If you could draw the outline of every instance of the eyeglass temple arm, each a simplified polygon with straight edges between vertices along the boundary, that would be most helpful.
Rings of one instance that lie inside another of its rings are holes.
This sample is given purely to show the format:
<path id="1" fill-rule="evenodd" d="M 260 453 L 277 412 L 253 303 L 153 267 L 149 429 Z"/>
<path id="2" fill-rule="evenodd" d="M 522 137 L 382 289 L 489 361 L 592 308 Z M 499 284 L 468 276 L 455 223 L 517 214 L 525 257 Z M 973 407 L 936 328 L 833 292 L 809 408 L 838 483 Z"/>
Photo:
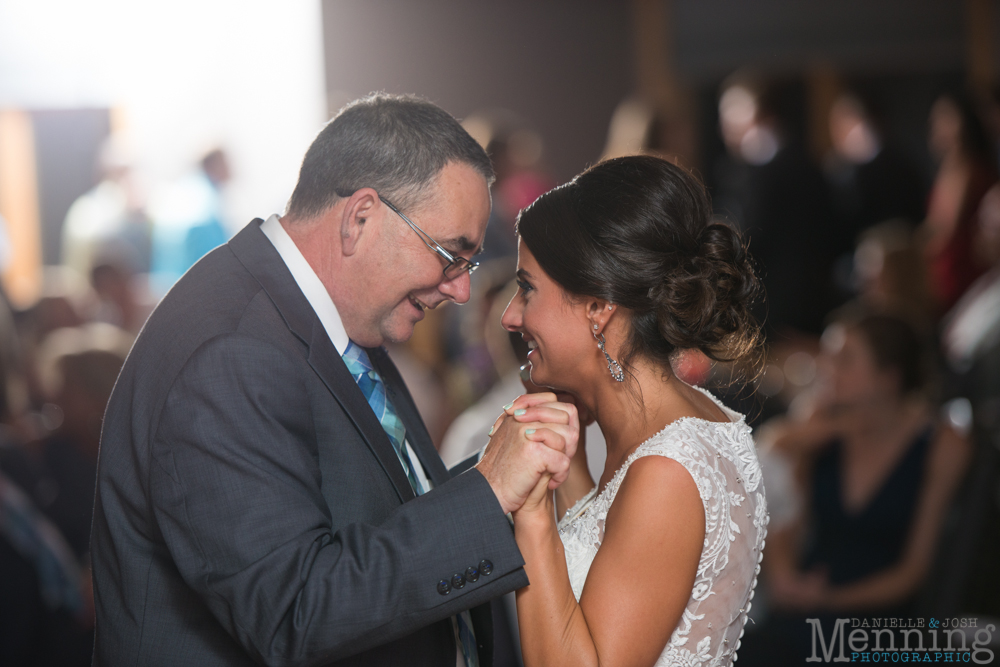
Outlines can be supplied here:
<path id="1" fill-rule="evenodd" d="M 380 200 L 408 224 L 429 249 L 440 255 L 449 262 L 453 263 L 456 261 L 454 256 L 442 247 L 431 237 L 425 232 L 418 227 L 403 214 L 392 204 L 379 196 Z"/>

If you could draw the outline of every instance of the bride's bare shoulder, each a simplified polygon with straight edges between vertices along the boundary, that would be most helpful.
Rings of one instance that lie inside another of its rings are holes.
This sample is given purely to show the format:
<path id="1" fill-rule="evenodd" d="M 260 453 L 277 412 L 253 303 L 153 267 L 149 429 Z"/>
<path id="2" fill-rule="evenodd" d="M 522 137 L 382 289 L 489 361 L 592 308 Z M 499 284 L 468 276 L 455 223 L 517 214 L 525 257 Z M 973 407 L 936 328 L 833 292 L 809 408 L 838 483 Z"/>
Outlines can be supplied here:
<path id="1" fill-rule="evenodd" d="M 612 504 L 607 517 L 607 538 L 613 538 L 612 526 L 623 526 L 639 522 L 648 529 L 651 523 L 665 522 L 669 524 L 681 519 L 686 524 L 692 524 L 699 544 L 704 535 L 704 510 L 698 487 L 693 477 L 683 464 L 676 460 L 665 456 L 649 455 L 639 457 L 631 463 Z M 670 512 L 652 511 L 655 508 L 670 508 Z M 676 533 L 668 529 L 665 534 Z"/>

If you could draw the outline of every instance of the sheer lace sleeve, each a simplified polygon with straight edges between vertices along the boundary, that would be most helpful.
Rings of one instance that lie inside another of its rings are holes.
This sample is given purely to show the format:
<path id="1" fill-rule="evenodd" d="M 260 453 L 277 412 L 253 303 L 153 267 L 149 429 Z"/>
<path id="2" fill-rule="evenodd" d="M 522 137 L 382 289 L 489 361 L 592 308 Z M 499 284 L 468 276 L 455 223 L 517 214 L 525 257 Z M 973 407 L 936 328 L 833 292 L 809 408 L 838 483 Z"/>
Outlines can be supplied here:
<path id="1" fill-rule="evenodd" d="M 601 493 L 591 492 L 559 522 L 559 530 L 564 546 L 571 585 L 578 600 L 582 594 L 590 567 L 603 540 L 605 519 L 631 463 L 642 456 L 658 455 L 677 460 L 690 473 L 697 486 L 704 507 L 706 527 L 705 539 L 690 599 L 676 628 L 656 665 L 712 666 L 732 664 L 739 646 L 760 568 L 768 518 L 760 467 L 750 430 L 741 416 L 719 404 L 732 421 L 719 423 L 686 417 L 672 423 L 637 448 Z M 651 507 L 649 512 L 670 510 Z"/>

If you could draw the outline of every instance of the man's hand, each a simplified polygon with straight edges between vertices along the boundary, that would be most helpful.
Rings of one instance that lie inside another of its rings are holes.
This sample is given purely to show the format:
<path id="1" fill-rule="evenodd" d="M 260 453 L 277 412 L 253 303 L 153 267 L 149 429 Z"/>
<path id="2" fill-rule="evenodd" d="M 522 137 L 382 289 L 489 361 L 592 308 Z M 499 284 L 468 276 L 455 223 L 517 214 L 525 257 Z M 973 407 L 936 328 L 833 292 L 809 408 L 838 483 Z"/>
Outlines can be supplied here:
<path id="1" fill-rule="evenodd" d="M 483 459 L 476 466 L 491 485 L 504 511 L 511 512 L 521 507 L 543 475 L 552 476 L 548 486 L 554 489 L 565 480 L 569 473 L 570 461 L 576 450 L 579 434 L 579 421 L 575 406 L 557 402 L 553 393 L 541 393 L 518 397 L 498 419 Z"/>

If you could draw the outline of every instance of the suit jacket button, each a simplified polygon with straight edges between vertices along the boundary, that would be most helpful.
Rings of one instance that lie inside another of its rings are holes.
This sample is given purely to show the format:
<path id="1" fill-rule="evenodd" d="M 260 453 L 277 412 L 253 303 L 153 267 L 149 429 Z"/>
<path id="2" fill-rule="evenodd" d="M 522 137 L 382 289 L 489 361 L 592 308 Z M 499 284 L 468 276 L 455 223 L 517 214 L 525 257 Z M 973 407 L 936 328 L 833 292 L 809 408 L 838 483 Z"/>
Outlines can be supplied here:
<path id="1" fill-rule="evenodd" d="M 464 575 L 466 580 L 472 583 L 474 583 L 478 580 L 480 575 L 477 568 L 469 566 L 465 571 Z"/>
<path id="2" fill-rule="evenodd" d="M 451 583 L 452 587 L 456 589 L 460 589 L 464 588 L 466 581 L 462 574 L 455 573 L 452 578 Z"/>
<path id="3" fill-rule="evenodd" d="M 440 580 L 437 585 L 437 591 L 442 595 L 448 595 L 451 591 L 451 584 L 446 580 Z"/>
<path id="4" fill-rule="evenodd" d="M 484 559 L 479 562 L 479 571 L 484 575 L 488 576 L 492 573 L 493 569 L 493 565 L 491 561 Z"/>

